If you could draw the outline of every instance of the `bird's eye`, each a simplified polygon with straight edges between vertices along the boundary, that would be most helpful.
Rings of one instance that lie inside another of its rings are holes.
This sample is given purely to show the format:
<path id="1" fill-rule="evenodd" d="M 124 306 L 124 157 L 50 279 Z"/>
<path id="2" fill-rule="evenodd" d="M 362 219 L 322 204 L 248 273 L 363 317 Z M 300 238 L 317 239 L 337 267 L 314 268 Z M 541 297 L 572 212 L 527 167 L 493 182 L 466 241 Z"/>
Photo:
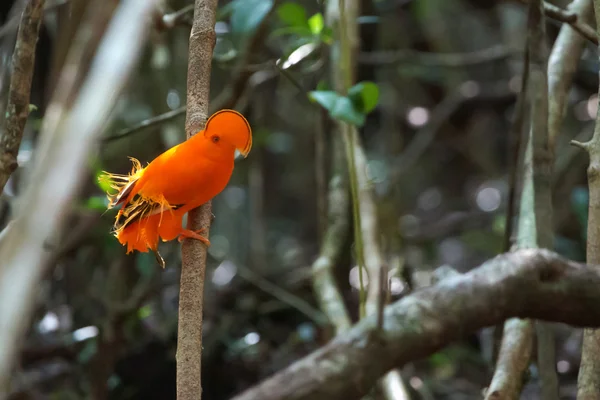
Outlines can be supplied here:
<path id="1" fill-rule="evenodd" d="M 220 138 L 221 137 L 214 135 L 216 136 L 212 136 L 212 141 L 215 143 L 219 142 Z"/>

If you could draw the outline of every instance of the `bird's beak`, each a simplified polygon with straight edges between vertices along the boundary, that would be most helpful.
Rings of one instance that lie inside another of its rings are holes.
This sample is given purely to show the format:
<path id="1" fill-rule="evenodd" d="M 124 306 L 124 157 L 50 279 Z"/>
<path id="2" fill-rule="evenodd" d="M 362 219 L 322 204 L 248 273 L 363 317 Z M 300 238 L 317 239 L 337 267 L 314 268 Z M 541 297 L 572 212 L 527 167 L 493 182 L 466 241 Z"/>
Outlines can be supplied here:
<path id="1" fill-rule="evenodd" d="M 245 158 L 247 157 L 252 147 L 252 137 L 253 136 L 249 135 L 248 140 L 244 148 L 242 149 L 238 149 L 238 150 L 244 157 Z"/>

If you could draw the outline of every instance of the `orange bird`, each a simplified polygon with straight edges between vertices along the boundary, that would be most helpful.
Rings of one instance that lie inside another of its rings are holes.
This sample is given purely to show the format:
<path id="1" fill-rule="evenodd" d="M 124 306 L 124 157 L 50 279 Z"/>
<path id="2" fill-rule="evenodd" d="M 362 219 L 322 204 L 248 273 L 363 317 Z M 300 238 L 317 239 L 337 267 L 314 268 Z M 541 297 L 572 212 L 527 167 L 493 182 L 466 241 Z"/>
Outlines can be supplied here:
<path id="1" fill-rule="evenodd" d="M 153 251 L 162 267 L 165 263 L 157 250 L 159 236 L 164 241 L 170 241 L 176 238 L 181 242 L 185 238 L 197 239 L 210 246 L 209 240 L 202 235 L 203 230 L 194 231 L 183 228 L 182 219 L 185 213 L 209 201 L 223 190 L 229 181 L 233 171 L 236 149 L 246 158 L 252 147 L 252 135 L 250 126 L 246 119 L 238 112 L 226 109 L 217 112 L 209 118 L 204 129 L 186 141 L 167 150 L 143 168 L 137 159 L 130 158 L 133 164 L 132 171 L 127 175 L 114 174 L 105 172 L 99 177 L 100 181 L 108 183 L 116 192 L 107 194 L 109 202 L 108 209 L 121 205 L 115 220 L 113 233 L 121 244 L 127 245 L 127 254 L 134 250 L 141 252 Z"/>

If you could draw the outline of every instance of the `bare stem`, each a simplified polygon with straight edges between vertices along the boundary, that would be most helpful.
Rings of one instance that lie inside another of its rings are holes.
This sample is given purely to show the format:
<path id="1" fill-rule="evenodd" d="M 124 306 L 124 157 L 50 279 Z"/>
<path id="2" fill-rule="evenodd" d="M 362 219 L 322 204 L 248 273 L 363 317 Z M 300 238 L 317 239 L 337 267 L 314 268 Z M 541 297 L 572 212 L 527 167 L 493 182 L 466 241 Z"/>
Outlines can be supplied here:
<path id="1" fill-rule="evenodd" d="M 531 0 L 529 5 L 527 46 L 528 66 L 527 94 L 530 102 L 531 116 L 525 149 L 522 178 L 523 186 L 520 203 L 517 243 L 519 248 L 553 248 L 553 238 L 551 176 L 553 161 L 549 146 L 548 123 L 548 88 L 546 70 L 547 66 L 545 38 L 544 6 L 542 0 Z M 533 330 L 530 321 L 511 321 L 505 324 L 503 341 L 493 379 L 486 397 L 488 399 L 518 399 L 522 378 L 530 359 Z M 543 323 L 536 323 L 538 353 L 538 366 L 540 370 L 542 397 L 546 399 L 558 399 L 558 380 L 555 367 L 554 338 L 550 327 Z"/>
<path id="2" fill-rule="evenodd" d="M 535 242 L 531 241 L 532 245 L 541 248 L 552 249 L 554 240 L 551 177 L 554 162 L 549 145 L 548 122 L 548 91 L 546 35 L 544 9 L 543 0 L 531 0 L 529 5 L 528 22 L 528 41 L 530 60 L 529 66 L 530 70 L 529 75 L 531 110 L 530 140 L 532 146 L 531 161 L 534 175 L 530 175 L 533 180 L 533 208 L 527 211 L 534 214 L 535 224 Z M 541 387 L 541 397 L 550 400 L 558 400 L 558 378 L 556 370 L 555 342 L 552 328 L 547 324 L 537 321 L 536 325 L 537 343 L 537 362 L 540 373 Z"/>
<path id="3" fill-rule="evenodd" d="M 583 37 L 598 46 L 599 42 L 598 35 L 596 32 L 590 25 L 580 18 L 580 14 L 574 12 L 565 10 L 548 2 L 543 2 L 543 10 L 546 16 L 555 20 L 568 24 Z M 529 0 L 519 0 L 524 3 L 530 2 Z"/>
<path id="4" fill-rule="evenodd" d="M 42 18 L 45 0 L 29 0 L 22 14 L 12 61 L 12 75 L 10 83 L 8 104 L 7 104 L 5 128 L 0 138 L 0 190 L 2 192 L 10 176 L 18 166 L 17 157 L 27 119 L 29 114 L 30 94 L 35 62 L 35 51 Z"/>
<path id="5" fill-rule="evenodd" d="M 359 267 L 360 297 L 360 315 L 361 319 L 369 315 L 375 315 L 378 331 L 383 329 L 383 312 L 385 293 L 387 286 L 387 268 L 381 252 L 379 240 L 378 215 L 374 198 L 367 176 L 367 159 L 356 127 L 340 121 L 339 125 L 345 145 L 350 181 L 352 208 L 354 225 L 355 251 Z M 356 56 L 359 47 L 358 40 L 358 28 L 357 21 L 359 14 L 359 0 L 339 0 L 338 4 L 339 18 L 338 22 L 339 42 L 339 60 L 336 71 L 337 77 L 335 84 L 336 90 L 342 94 L 346 94 L 348 90 L 355 82 Z M 408 396 L 399 372 L 395 370 L 385 376 L 379 383 L 384 386 L 384 392 L 388 400 L 392 400 Z M 365 269 L 369 278 L 368 288 L 366 292 L 362 276 Z M 397 390 L 386 390 L 394 387 Z"/>
<path id="6" fill-rule="evenodd" d="M 584 143 L 574 143 L 588 152 L 590 161 L 587 172 L 588 178 L 589 197 L 587 235 L 587 252 L 586 259 L 588 263 L 600 263 L 600 111 L 597 116 L 594 132 L 591 141 Z M 582 348 L 582 357 L 578 380 L 578 389 L 577 398 L 584 400 L 600 399 L 600 329 L 585 329 Z M 600 30 L 600 0 L 594 0 L 593 4 L 596 17 L 596 23 Z"/>
<path id="7" fill-rule="evenodd" d="M 332 148 L 333 156 L 332 174 L 329 185 L 328 196 L 328 219 L 329 223 L 325 232 L 319 256 L 312 265 L 314 290 L 320 307 L 334 327 L 337 334 L 346 331 L 351 327 L 352 323 L 342 295 L 337 286 L 334 269 L 339 258 L 348 235 L 349 223 L 349 214 L 348 181 L 344 163 L 344 153 L 341 147 L 341 136 L 334 136 Z"/>
<path id="8" fill-rule="evenodd" d="M 177 357 L 177 400 L 199 400 L 202 394 L 201 375 L 203 304 L 207 249 L 201 241 L 187 240 L 182 245 L 182 263 L 180 283 Z M 193 25 L 191 31 L 189 45 L 186 128 L 186 134 L 188 138 L 202 130 L 208 118 L 211 68 L 212 56 L 216 39 L 215 26 L 218 0 L 196 0 L 195 4 Z M 188 213 L 188 229 L 195 230 L 204 229 L 207 238 L 211 222 L 211 201 Z"/>
<path id="9" fill-rule="evenodd" d="M 356 141 L 358 140 L 356 128 L 345 122 L 338 123 L 344 141 L 350 181 L 351 199 L 355 243 L 354 247 L 359 271 L 360 296 L 359 301 L 359 314 L 362 319 L 366 314 L 366 291 L 364 281 L 365 267 L 364 247 L 362 233 L 358 181 L 355 154 Z M 345 0 L 338 0 L 339 20 L 339 47 L 340 57 L 336 73 L 339 77 L 335 83 L 336 90 L 344 95 L 352 85 L 354 80 L 354 63 L 351 46 L 349 29 L 356 30 L 354 21 L 358 17 L 358 12 L 347 15 L 349 10 L 354 10 L 357 6 L 355 0 L 351 0 L 347 11 Z M 351 36 L 354 37 L 354 31 Z"/>

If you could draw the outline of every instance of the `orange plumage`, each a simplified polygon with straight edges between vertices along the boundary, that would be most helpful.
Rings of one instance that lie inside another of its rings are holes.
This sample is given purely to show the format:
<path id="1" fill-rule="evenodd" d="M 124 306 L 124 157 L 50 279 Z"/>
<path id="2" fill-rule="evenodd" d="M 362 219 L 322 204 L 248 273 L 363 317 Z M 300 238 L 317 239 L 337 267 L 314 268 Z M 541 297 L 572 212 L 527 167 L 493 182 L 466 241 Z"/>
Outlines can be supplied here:
<path id="1" fill-rule="evenodd" d="M 162 260 L 157 251 L 159 237 L 164 241 L 188 238 L 200 240 L 209 246 L 209 241 L 198 232 L 182 228 L 182 219 L 185 213 L 209 201 L 225 188 L 232 174 L 236 149 L 246 157 L 252 147 L 252 136 L 251 129 L 246 119 L 234 110 L 220 110 L 209 118 L 204 129 L 186 141 L 164 152 L 143 168 L 138 160 L 131 158 L 133 165 L 131 173 L 127 175 L 113 174 L 105 172 L 99 179 L 109 183 L 116 193 L 108 193 L 109 209 L 118 205 L 122 206 L 115 219 L 114 233 L 120 243 L 127 246 L 127 253 L 136 250 L 141 252 L 154 251 L 157 255 L 157 259 Z"/>

